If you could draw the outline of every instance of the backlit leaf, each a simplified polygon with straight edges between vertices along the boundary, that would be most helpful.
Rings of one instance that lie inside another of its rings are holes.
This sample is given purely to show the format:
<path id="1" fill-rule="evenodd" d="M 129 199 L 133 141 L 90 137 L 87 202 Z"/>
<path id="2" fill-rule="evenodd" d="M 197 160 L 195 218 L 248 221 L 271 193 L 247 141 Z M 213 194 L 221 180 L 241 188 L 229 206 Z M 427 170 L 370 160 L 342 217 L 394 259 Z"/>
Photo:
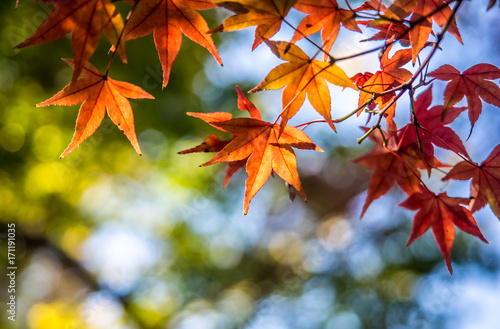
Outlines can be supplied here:
<path id="1" fill-rule="evenodd" d="M 488 243 L 482 234 L 469 210 L 460 205 L 468 202 L 468 199 L 450 197 L 445 193 L 441 193 L 437 195 L 423 188 L 422 191 L 413 194 L 406 200 L 399 205 L 411 210 L 417 210 L 413 221 L 412 230 L 407 245 L 410 245 L 413 241 L 421 236 L 431 227 L 436 242 L 442 254 L 450 273 L 452 273 L 451 258 L 451 249 L 454 241 L 455 233 L 455 226 L 467 233 L 476 236 L 484 242 Z"/>
<path id="2" fill-rule="evenodd" d="M 109 0 L 74 0 L 70 1 L 51 1 L 55 7 L 46 19 L 32 36 L 15 48 L 20 48 L 37 44 L 48 43 L 56 40 L 72 32 L 72 46 L 75 66 L 74 70 L 73 81 L 78 78 L 83 68 L 94 52 L 99 42 L 102 33 L 104 33 L 112 45 L 116 46 L 124 28 L 124 23 L 120 14 L 113 3 Z M 119 43 L 118 50 L 123 62 L 126 62 L 125 43 L 123 40 Z"/>
<path id="3" fill-rule="evenodd" d="M 114 80 L 102 74 L 88 62 L 82 70 L 82 77 L 67 86 L 51 98 L 37 105 L 37 107 L 42 107 L 52 105 L 61 105 L 68 106 L 83 103 L 80 108 L 73 138 L 70 144 L 62 154 L 61 158 L 69 154 L 85 140 L 93 134 L 100 125 L 106 111 L 114 124 L 118 126 L 125 134 L 138 154 L 142 155 L 136 136 L 132 109 L 127 98 L 139 99 L 143 98 L 154 99 L 152 96 L 140 88 L 132 84 Z M 73 69 L 76 64 L 73 60 L 67 59 L 66 61 Z"/>
<path id="4" fill-rule="evenodd" d="M 309 101 L 317 112 L 323 116 L 333 130 L 335 130 L 331 115 L 331 99 L 329 90 L 326 81 L 341 87 L 347 87 L 355 89 L 353 82 L 349 79 L 341 68 L 331 63 L 310 59 L 299 47 L 292 43 L 277 41 L 267 41 L 266 42 L 274 53 L 281 59 L 288 62 L 275 67 L 260 84 L 249 92 L 255 92 L 267 89 L 277 89 L 284 88 L 282 102 L 284 110 L 281 116 L 281 124 L 283 128 L 286 125 L 289 119 L 293 117 L 298 111 L 302 105 L 307 95 Z"/>
<path id="5" fill-rule="evenodd" d="M 182 34 L 209 50 L 219 64 L 223 65 L 221 60 L 211 37 L 208 33 L 209 29 L 204 19 L 195 9 L 207 9 L 215 7 L 209 0 L 141 0 L 126 26 L 126 40 L 134 39 L 148 35 L 154 31 L 154 40 L 163 70 L 163 88 L 168 84 L 172 66 L 179 52 L 182 41 Z"/>

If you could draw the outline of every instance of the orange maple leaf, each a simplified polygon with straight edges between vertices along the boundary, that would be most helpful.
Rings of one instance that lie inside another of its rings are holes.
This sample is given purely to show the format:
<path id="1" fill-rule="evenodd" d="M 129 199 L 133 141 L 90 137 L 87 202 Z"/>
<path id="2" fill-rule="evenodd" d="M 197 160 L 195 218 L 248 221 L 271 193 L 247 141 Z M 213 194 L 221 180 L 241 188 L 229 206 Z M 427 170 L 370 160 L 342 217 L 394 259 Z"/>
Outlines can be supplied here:
<path id="1" fill-rule="evenodd" d="M 267 89 L 279 89 L 285 87 L 282 97 L 283 111 L 281 115 L 281 126 L 283 127 L 287 124 L 288 120 L 296 114 L 304 102 L 307 93 L 309 101 L 317 112 L 322 115 L 334 131 L 335 129 L 331 114 L 331 99 L 329 90 L 326 81 L 342 87 L 356 88 L 352 81 L 347 76 L 342 69 L 335 65 L 327 62 L 312 59 L 305 54 L 299 47 L 292 43 L 279 41 L 272 41 L 266 40 L 273 53 L 281 59 L 287 61 L 271 70 L 264 80 L 249 92 L 255 92 Z"/>
<path id="2" fill-rule="evenodd" d="M 89 63 L 87 63 L 82 70 L 82 77 L 71 83 L 65 87 L 55 95 L 49 99 L 35 106 L 42 107 L 52 105 L 65 105 L 63 106 L 75 105 L 83 102 L 80 108 L 76 124 L 74 135 L 70 144 L 62 154 L 61 158 L 69 154 L 85 140 L 93 134 L 99 126 L 103 118 L 106 110 L 110 118 L 125 134 L 138 154 L 141 155 L 141 151 L 137 139 L 135 132 L 133 113 L 127 98 L 141 99 L 144 98 L 153 99 L 154 97 L 140 88 L 130 83 L 114 80 L 105 75 L 101 74 L 98 70 Z M 64 59 L 74 70 L 76 64 L 72 59 Z"/>
<path id="3" fill-rule="evenodd" d="M 359 6 L 359 7 L 355 9 L 356 12 L 367 11 L 376 11 L 378 15 L 379 13 L 387 10 L 387 7 L 383 4 L 381 0 L 368 0 L 364 2 Z"/>
<path id="4" fill-rule="evenodd" d="M 467 233 L 476 236 L 484 242 L 489 243 L 482 234 L 475 220 L 469 211 L 459 204 L 467 204 L 470 200 L 463 198 L 450 197 L 445 193 L 441 193 L 437 195 L 423 188 L 420 192 L 412 194 L 410 197 L 399 205 L 411 210 L 417 210 L 413 221 L 412 230 L 407 245 L 410 245 L 413 241 L 421 236 L 431 227 L 436 242 L 445 260 L 447 266 L 450 273 L 452 273 L 451 258 L 451 251 L 455 235 L 455 226 Z"/>
<path id="5" fill-rule="evenodd" d="M 500 79 L 500 69 L 493 65 L 484 63 L 478 64 L 466 70 L 462 73 L 452 66 L 447 64 L 428 74 L 430 76 L 445 81 L 450 81 L 447 85 L 444 94 L 444 107 L 442 115 L 442 119 L 444 119 L 449 109 L 465 97 L 467 100 L 470 121 L 473 128 L 478 118 L 482 111 L 482 105 L 481 98 L 488 103 L 500 107 L 500 90 L 499 86 L 490 80 Z"/>
<path id="6" fill-rule="evenodd" d="M 198 152 L 219 152 L 231 141 L 221 141 L 216 135 L 211 135 L 200 144 L 193 148 L 177 152 L 180 154 L 186 154 Z M 226 131 L 222 128 L 215 125 L 213 123 L 227 121 L 232 118 L 232 114 L 225 112 L 203 113 L 187 112 L 188 115 L 201 119 L 219 130 Z M 238 108 L 243 111 L 248 111 L 252 118 L 259 120 L 262 119 L 258 109 L 251 103 L 238 86 L 236 86 L 238 97 Z M 230 161 L 228 164 L 224 181 L 223 186 L 225 188 L 234 174 L 246 165 L 247 159 L 242 159 L 244 160 Z M 238 135 L 233 134 L 233 138 Z"/>
<path id="7" fill-rule="evenodd" d="M 340 30 L 341 25 L 353 31 L 361 32 L 356 23 L 354 14 L 349 10 L 340 8 L 336 0 L 298 0 L 294 8 L 304 13 L 308 14 L 298 25 L 291 42 L 294 43 L 299 40 L 321 30 L 321 36 L 323 44 L 323 49 L 326 53 L 330 52 L 331 48 L 337 37 Z"/>
<path id="8" fill-rule="evenodd" d="M 201 152 L 218 152 L 222 150 L 228 143 L 228 141 L 222 141 L 215 135 L 211 135 L 200 144 L 192 148 L 178 152 L 178 154 L 185 154 Z"/>
<path id="9" fill-rule="evenodd" d="M 395 0 L 384 13 L 388 16 L 393 17 L 395 16 L 401 20 L 411 14 L 409 38 L 412 46 L 412 60 L 415 65 L 417 56 L 425 46 L 429 37 L 432 32 L 432 20 L 437 23 L 440 27 L 444 27 L 453 14 L 453 13 L 447 4 L 447 0 Z M 451 23 L 448 28 L 449 32 L 456 37 L 459 42 L 463 44 L 456 22 L 455 17 L 453 17 Z"/>
<path id="10" fill-rule="evenodd" d="M 207 166 L 215 163 L 241 161 L 247 159 L 246 166 L 248 177 L 246 184 L 244 207 L 244 214 L 248 213 L 249 204 L 252 199 L 265 183 L 273 171 L 290 185 L 294 187 L 306 201 L 306 196 L 301 184 L 297 170 L 295 154 L 291 146 L 302 149 L 309 149 L 319 151 L 323 151 L 317 146 L 301 130 L 287 125 L 279 137 L 279 125 L 249 118 L 237 118 L 225 122 L 215 123 L 215 125 L 238 135 L 211 160 L 202 166 Z"/>
<path id="11" fill-rule="evenodd" d="M 211 1 L 207 0 L 141 0 L 126 26 L 126 40 L 134 39 L 148 35 L 154 31 L 154 39 L 155 43 L 163 70 L 163 87 L 167 86 L 170 75 L 171 68 L 180 49 L 182 41 L 182 34 L 204 47 L 212 54 L 219 64 L 223 65 L 212 39 L 208 33 L 209 29 L 207 24 L 203 18 L 196 10 L 210 9 L 215 7 Z"/>
<path id="12" fill-rule="evenodd" d="M 248 213 L 249 203 L 265 183 L 273 171 L 290 185 L 294 187 L 306 201 L 306 196 L 298 176 L 295 154 L 292 147 L 311 150 L 322 151 L 322 149 L 315 145 L 303 131 L 287 125 L 279 136 L 279 126 L 259 119 L 260 114 L 253 104 L 238 89 L 238 104 L 240 109 L 249 111 L 253 118 L 239 118 L 224 120 L 221 112 L 214 114 L 202 114 L 188 113 L 188 115 L 199 117 L 218 129 L 232 133 L 234 137 L 216 156 L 202 166 L 206 166 L 221 162 L 228 162 L 225 184 L 236 171 L 246 165 L 247 176 L 244 203 L 244 214 Z M 227 112 L 226 117 L 231 116 Z"/>
<path id="13" fill-rule="evenodd" d="M 52 42 L 72 32 L 72 46 L 74 61 L 74 66 L 73 82 L 79 77 L 83 68 L 94 52 L 98 44 L 101 37 L 101 33 L 104 33 L 109 41 L 114 46 L 118 45 L 118 51 L 124 63 L 126 63 L 125 43 L 123 40 L 119 42 L 124 27 L 124 23 L 120 14 L 113 3 L 109 0 L 73 0 L 71 1 L 50 1 L 55 7 L 49 15 L 47 19 L 42 23 L 34 34 L 15 48 L 20 48 L 37 44 Z"/>
<path id="14" fill-rule="evenodd" d="M 399 50 L 389 59 L 389 53 L 392 47 L 392 44 L 384 52 L 380 59 L 380 66 L 381 70 L 372 75 L 362 86 L 362 90 L 359 97 L 359 106 L 369 102 L 373 96 L 404 84 L 412 78 L 412 73 L 406 69 L 400 67 L 411 61 L 411 49 L 403 49 Z M 373 102 L 378 105 L 380 110 L 384 109 L 396 96 L 394 92 L 376 98 Z M 393 103 L 391 107 L 385 111 L 386 120 L 389 126 L 389 129 L 392 133 L 396 131 L 393 119 L 395 114 L 396 103 Z M 392 42 L 392 37 L 388 42 Z"/>
<path id="15" fill-rule="evenodd" d="M 379 32 L 369 38 L 361 41 L 386 40 L 392 37 L 400 42 L 402 46 L 406 47 L 410 46 L 409 33 L 410 27 L 409 27 L 403 23 L 399 22 L 373 21 L 358 21 L 358 24 L 365 25 L 365 26 L 379 30 Z"/>
<path id="16" fill-rule="evenodd" d="M 410 46 L 410 42 L 408 34 L 410 27 L 398 20 L 402 19 L 386 9 L 388 8 L 379 0 L 370 0 L 364 2 L 361 6 L 355 9 L 355 12 L 371 11 L 375 11 L 377 15 L 381 16 L 384 11 L 385 19 L 381 18 L 373 20 L 359 21 L 356 23 L 372 28 L 378 29 L 380 31 L 370 38 L 361 41 L 382 40 L 387 40 L 393 37 L 395 38 L 391 40 L 398 40 L 404 47 Z"/>
<path id="17" fill-rule="evenodd" d="M 476 163 L 468 161 L 463 161 L 455 165 L 443 179 L 444 180 L 454 179 L 457 180 L 467 180 L 472 179 L 470 188 L 471 192 L 471 199 L 469 205 L 469 210 L 473 213 L 482 208 L 489 203 L 492 210 L 500 220 L 500 145 L 497 145 L 485 161 L 478 165 Z"/>
<path id="18" fill-rule="evenodd" d="M 236 13 L 236 15 L 228 17 L 220 26 L 210 31 L 214 33 L 238 30 L 257 25 L 255 33 L 255 39 L 252 48 L 253 51 L 264 39 L 268 39 L 275 35 L 280 30 L 281 25 L 291 8 L 297 0 L 237 0 L 233 1 L 219 0 L 211 0 L 216 4 L 221 7 L 228 9 Z"/>

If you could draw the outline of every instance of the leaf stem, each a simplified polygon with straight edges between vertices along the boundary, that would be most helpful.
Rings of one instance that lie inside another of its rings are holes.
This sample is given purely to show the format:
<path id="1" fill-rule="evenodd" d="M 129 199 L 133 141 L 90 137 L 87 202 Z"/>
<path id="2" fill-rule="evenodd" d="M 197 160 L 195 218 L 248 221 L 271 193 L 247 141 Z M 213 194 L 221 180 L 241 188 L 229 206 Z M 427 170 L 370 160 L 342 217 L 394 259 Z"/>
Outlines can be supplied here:
<path id="1" fill-rule="evenodd" d="M 300 124 L 295 126 L 295 128 L 304 127 L 303 129 L 310 125 L 310 124 L 319 123 L 326 123 L 327 121 L 323 119 L 317 119 L 319 120 L 315 120 Z M 335 120 L 334 123 L 336 123 Z"/>
<path id="2" fill-rule="evenodd" d="M 472 165 L 476 167 L 478 167 L 478 165 L 463 155 L 458 151 L 456 150 L 440 137 L 436 135 L 425 127 L 419 125 L 417 128 L 417 129 L 421 129 L 430 134 L 437 139 L 442 143 L 447 146 L 450 150 L 456 154 L 465 161 Z"/>
<path id="3" fill-rule="evenodd" d="M 124 33 L 126 28 L 126 26 L 129 21 L 132 14 L 135 10 L 138 4 L 137 0 L 128 13 L 122 30 L 120 33 L 118 40 L 115 46 L 114 47 L 114 51 L 112 52 L 111 57 L 106 70 L 105 77 L 107 77 L 109 73 L 110 69 L 119 47 L 121 42 L 124 37 Z"/>
<path id="4" fill-rule="evenodd" d="M 393 41 L 389 42 L 386 41 L 383 46 L 376 47 L 371 49 L 354 54 L 338 58 L 334 58 L 334 61 L 340 61 L 362 56 L 374 52 L 378 51 L 391 45 L 399 41 L 407 35 L 412 29 L 412 27 L 403 33 L 397 36 Z M 458 9 L 458 7 L 463 0 L 451 0 L 444 3 L 440 6 L 428 14 L 419 18 L 413 22 L 409 22 L 414 26 L 415 26 L 444 9 L 454 2 L 459 2 L 459 5 L 454 9 Z M 443 29 L 446 31 L 451 21 L 455 16 L 456 10 L 454 10 L 448 21 Z M 395 20 L 379 15 L 379 18 L 384 19 L 391 21 Z M 395 21 L 398 22 L 405 22 L 403 21 Z"/>
<path id="5" fill-rule="evenodd" d="M 311 58 L 313 59 L 321 52 L 323 52 L 330 60 L 330 61 L 334 60 L 332 56 L 323 49 L 324 48 L 320 46 L 302 32 L 295 27 L 284 18 L 283 21 L 296 32 L 300 34 L 308 41 L 318 49 L 315 56 Z"/>

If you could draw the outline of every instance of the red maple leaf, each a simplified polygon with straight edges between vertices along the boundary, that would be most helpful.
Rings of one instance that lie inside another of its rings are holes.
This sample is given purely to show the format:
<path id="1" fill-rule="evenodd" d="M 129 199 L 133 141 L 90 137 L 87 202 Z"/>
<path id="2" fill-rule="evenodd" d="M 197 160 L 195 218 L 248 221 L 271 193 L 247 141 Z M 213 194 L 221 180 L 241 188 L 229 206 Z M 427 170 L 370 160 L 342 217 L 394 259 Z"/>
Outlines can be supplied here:
<path id="1" fill-rule="evenodd" d="M 434 157 L 427 160 L 422 156 L 417 143 L 413 143 L 403 146 L 400 143 L 399 136 L 395 134 L 389 135 L 384 133 L 387 141 L 387 146 L 385 146 L 382 138 L 375 136 L 376 134 L 372 133 L 369 138 L 376 143 L 375 147 L 368 153 L 354 160 L 354 162 L 374 171 L 370 180 L 367 195 L 362 212 L 361 217 L 363 217 L 366 211 L 372 202 L 390 191 L 396 183 L 398 184 L 405 193 L 410 194 L 420 191 L 420 179 L 421 175 L 419 169 L 431 169 L 430 164 L 433 167 L 440 167 L 445 166 Z"/>
<path id="2" fill-rule="evenodd" d="M 473 213 L 482 208 L 489 203 L 492 210 L 500 220 L 500 145 L 497 145 L 485 161 L 478 165 L 476 163 L 468 161 L 463 161 L 455 165 L 443 179 L 444 180 L 454 179 L 459 180 L 467 180 L 472 179 L 470 188 L 471 194 L 471 199 L 469 205 L 469 210 Z"/>
<path id="3" fill-rule="evenodd" d="M 458 152 L 468 157 L 468 154 L 459 136 L 450 128 L 445 126 L 455 120 L 466 108 L 464 107 L 449 109 L 448 114 L 444 121 L 441 121 L 443 106 L 435 106 L 429 109 L 432 101 L 432 86 L 418 96 L 414 103 L 417 127 L 413 124 L 408 125 L 402 129 L 402 137 L 401 145 L 404 146 L 415 142 L 419 143 L 423 153 L 427 159 L 432 159 L 434 155 L 434 149 L 433 145 L 456 152 Z"/>
<path id="4" fill-rule="evenodd" d="M 350 78 L 358 88 L 362 88 L 365 83 L 373 76 L 373 73 L 369 72 L 360 73 L 360 72 Z M 368 110 L 373 111 L 374 110 L 377 104 L 373 102 L 368 105 Z M 363 111 L 363 109 L 360 109 L 357 114 L 359 117 Z M 371 112 L 370 115 L 371 117 Z"/>
<path id="5" fill-rule="evenodd" d="M 127 98 L 141 99 L 144 98 L 153 99 L 154 97 L 140 88 L 130 83 L 114 80 L 101 73 L 88 62 L 82 70 L 82 77 L 71 83 L 51 98 L 37 105 L 37 107 L 42 107 L 52 105 L 75 105 L 83 102 L 80 108 L 76 124 L 74 135 L 70 144 L 62 154 L 61 158 L 69 154 L 85 140 L 93 134 L 99 126 L 103 118 L 106 111 L 112 122 L 120 128 L 125 134 L 138 154 L 142 155 L 135 132 L 133 113 Z M 75 68 L 75 62 L 69 58 L 64 60 L 73 68 Z"/>
<path id="6" fill-rule="evenodd" d="M 119 42 L 124 27 L 124 23 L 120 14 L 113 3 L 109 0 L 74 0 L 70 1 L 54 0 L 42 0 L 54 4 L 54 8 L 46 20 L 42 23 L 34 34 L 15 48 L 20 48 L 32 45 L 46 43 L 54 41 L 72 32 L 72 47 L 75 66 L 74 70 L 73 81 L 78 78 L 83 68 L 94 52 L 99 42 L 102 33 L 104 33 L 111 44 L 115 46 L 119 43 L 118 51 L 124 63 L 126 62 L 125 43 L 124 41 Z"/>
<path id="7" fill-rule="evenodd" d="M 435 194 L 426 189 L 422 188 L 422 190 L 409 196 L 407 200 L 398 205 L 411 210 L 417 210 L 413 221 L 412 230 L 407 245 L 410 245 L 413 241 L 421 236 L 431 227 L 436 242 L 442 254 L 450 273 L 452 273 L 451 258 L 451 251 L 455 235 L 455 226 L 467 233 L 476 236 L 484 242 L 488 243 L 482 234 L 469 210 L 460 205 L 468 203 L 469 199 L 450 197 L 445 193 Z"/>
<path id="8" fill-rule="evenodd" d="M 487 7 L 487 11 L 488 11 L 494 7 L 497 1 L 498 0 L 490 0 Z M 500 3 L 499 4 L 500 6 Z"/>
<path id="9" fill-rule="evenodd" d="M 473 129 L 478 118 L 482 111 L 482 105 L 481 98 L 488 103 L 500 107 L 500 89 L 498 85 L 489 80 L 500 79 L 500 69 L 493 65 L 484 63 L 478 64 L 468 69 L 462 73 L 452 66 L 447 64 L 428 74 L 430 76 L 445 81 L 450 81 L 446 87 L 444 95 L 444 106 L 442 118 L 444 118 L 448 110 L 457 103 L 465 96 L 467 100 L 469 112 L 469 118 Z"/>
<path id="10" fill-rule="evenodd" d="M 222 66 L 222 63 L 212 39 L 208 33 L 209 29 L 207 24 L 203 18 L 196 10 L 208 9 L 215 7 L 211 1 L 205 0 L 141 0 L 126 26 L 126 40 L 139 38 L 154 32 L 154 40 L 163 70 L 163 87 L 167 86 L 169 79 L 172 65 L 179 52 L 182 41 L 182 33 L 195 42 L 206 48 Z"/>

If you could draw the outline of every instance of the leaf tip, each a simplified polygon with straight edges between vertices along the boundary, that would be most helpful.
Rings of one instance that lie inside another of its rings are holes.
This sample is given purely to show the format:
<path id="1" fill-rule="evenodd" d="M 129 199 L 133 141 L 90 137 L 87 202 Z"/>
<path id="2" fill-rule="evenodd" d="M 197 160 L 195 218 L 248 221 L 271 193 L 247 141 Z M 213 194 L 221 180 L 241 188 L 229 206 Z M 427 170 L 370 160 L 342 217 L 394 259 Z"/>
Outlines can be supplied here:
<path id="1" fill-rule="evenodd" d="M 450 274 L 451 275 L 453 275 L 453 269 L 451 264 L 451 260 L 445 260 L 446 264 L 447 267 Z"/>
<path id="2" fill-rule="evenodd" d="M 489 241 L 486 239 L 485 238 L 480 232 L 478 238 L 482 241 L 487 244 L 489 244 Z"/>

